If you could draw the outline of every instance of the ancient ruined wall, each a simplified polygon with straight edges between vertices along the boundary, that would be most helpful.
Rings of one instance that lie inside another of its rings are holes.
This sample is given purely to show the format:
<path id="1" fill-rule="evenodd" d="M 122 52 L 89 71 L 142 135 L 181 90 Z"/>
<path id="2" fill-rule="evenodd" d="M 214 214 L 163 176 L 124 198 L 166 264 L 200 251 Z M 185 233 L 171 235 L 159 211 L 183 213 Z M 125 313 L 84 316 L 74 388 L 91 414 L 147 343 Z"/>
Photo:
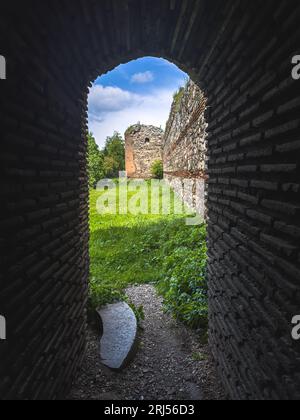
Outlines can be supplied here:
<path id="1" fill-rule="evenodd" d="M 129 128 L 125 134 L 126 169 L 127 175 L 130 178 L 137 178 L 146 179 L 152 177 L 151 168 L 153 163 L 158 160 L 162 160 L 162 156 L 163 130 L 153 126 L 147 126 L 138 124 Z"/>
<path id="2" fill-rule="evenodd" d="M 167 181 L 190 208 L 196 210 L 198 214 L 204 217 L 205 213 L 205 196 L 206 142 L 205 138 L 206 134 L 206 124 L 204 115 L 206 100 L 200 89 L 190 80 L 186 86 L 175 95 L 165 133 L 163 149 L 164 163 L 164 174 Z"/>

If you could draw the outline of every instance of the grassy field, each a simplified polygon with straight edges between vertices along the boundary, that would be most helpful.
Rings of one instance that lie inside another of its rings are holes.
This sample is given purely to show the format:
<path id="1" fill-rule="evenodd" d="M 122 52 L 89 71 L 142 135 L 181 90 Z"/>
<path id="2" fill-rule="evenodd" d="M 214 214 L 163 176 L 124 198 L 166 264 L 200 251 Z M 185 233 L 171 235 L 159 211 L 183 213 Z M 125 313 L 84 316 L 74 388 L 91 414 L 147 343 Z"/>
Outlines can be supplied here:
<path id="1" fill-rule="evenodd" d="M 119 199 L 117 203 L 118 210 L 116 214 L 100 214 L 97 210 L 97 200 L 103 198 L 102 194 L 107 194 L 110 198 L 114 192 L 101 192 L 92 190 L 90 194 L 90 253 L 91 261 L 90 284 L 90 307 L 94 308 L 124 298 L 124 289 L 130 285 L 153 283 L 164 297 L 166 309 L 172 311 L 176 317 L 194 327 L 206 325 L 207 313 L 206 258 L 206 231 L 205 226 L 187 226 L 185 222 L 188 214 L 174 215 L 174 207 L 169 215 L 137 214 L 139 215 L 121 214 L 128 203 L 132 203 L 136 196 L 134 192 L 129 193 L 127 201 L 119 211 Z M 125 192 L 125 187 L 117 185 L 116 193 Z M 151 198 L 149 193 L 149 208 L 151 205 Z M 160 190 L 160 198 L 165 194 Z"/>

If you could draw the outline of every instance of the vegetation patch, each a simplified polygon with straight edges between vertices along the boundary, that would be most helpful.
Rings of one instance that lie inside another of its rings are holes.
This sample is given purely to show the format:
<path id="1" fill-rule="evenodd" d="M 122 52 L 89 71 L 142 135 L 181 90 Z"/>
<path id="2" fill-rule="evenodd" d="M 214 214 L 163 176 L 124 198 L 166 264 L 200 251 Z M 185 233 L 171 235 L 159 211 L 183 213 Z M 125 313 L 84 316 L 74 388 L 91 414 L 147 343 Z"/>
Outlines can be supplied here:
<path id="1" fill-rule="evenodd" d="M 103 150 L 100 150 L 92 133 L 89 133 L 87 137 L 88 144 L 87 165 L 88 167 L 89 183 L 90 188 L 95 188 L 98 182 L 102 179 L 107 178 L 118 177 L 120 171 L 125 171 L 125 144 L 124 140 L 118 132 L 114 132 L 113 136 L 107 137 L 105 146 Z"/>
<path id="2" fill-rule="evenodd" d="M 103 192 L 91 190 L 90 197 L 90 259 L 91 257 L 89 307 L 93 310 L 100 306 L 126 298 L 124 291 L 128 286 L 149 283 L 156 285 L 160 293 L 164 296 L 166 310 L 171 311 L 175 317 L 196 328 L 205 326 L 207 322 L 206 252 L 206 226 L 187 226 L 185 222 L 188 213 L 177 216 L 172 210 L 170 215 L 150 215 L 141 214 L 137 215 L 123 214 L 119 211 L 115 214 L 98 214 L 96 204 Z M 126 188 L 116 183 L 118 192 L 122 188 Z M 135 193 L 128 193 L 129 202 Z M 149 193 L 149 208 L 151 208 L 151 198 Z M 160 193 L 161 199 L 164 193 L 162 188 Z"/>
<path id="3" fill-rule="evenodd" d="M 151 173 L 154 179 L 163 179 L 164 175 L 164 172 L 163 163 L 161 160 L 157 160 L 152 164 L 151 169 Z"/>
<path id="4" fill-rule="evenodd" d="M 127 135 L 130 135 L 135 133 L 139 131 L 140 131 L 141 124 L 138 122 L 137 124 L 129 126 L 125 133 L 125 137 Z"/>
<path id="5" fill-rule="evenodd" d="M 173 96 L 173 106 L 175 106 L 175 112 L 178 112 L 180 110 L 181 102 L 185 92 L 185 87 L 182 87 L 178 89 L 179 90 L 175 92 Z"/>

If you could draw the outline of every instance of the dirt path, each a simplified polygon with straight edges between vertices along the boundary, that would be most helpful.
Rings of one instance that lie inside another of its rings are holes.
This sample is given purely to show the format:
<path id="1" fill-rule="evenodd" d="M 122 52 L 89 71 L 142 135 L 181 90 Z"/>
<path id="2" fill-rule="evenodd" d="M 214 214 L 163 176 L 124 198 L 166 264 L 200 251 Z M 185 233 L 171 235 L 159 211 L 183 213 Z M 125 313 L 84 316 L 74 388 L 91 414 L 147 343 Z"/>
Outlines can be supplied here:
<path id="1" fill-rule="evenodd" d="M 133 303 L 138 306 L 143 305 L 145 316 L 140 333 L 140 347 L 136 357 L 129 367 L 120 373 L 112 372 L 101 365 L 99 358 L 99 338 L 94 331 L 89 330 L 87 353 L 82 367 L 69 399 L 100 400 L 187 400 L 224 399 L 224 395 L 221 387 L 217 380 L 213 365 L 210 358 L 207 346 L 201 345 L 193 332 L 179 325 L 168 315 L 163 312 L 162 299 L 157 295 L 154 287 L 148 284 L 128 289 L 127 293 Z"/>

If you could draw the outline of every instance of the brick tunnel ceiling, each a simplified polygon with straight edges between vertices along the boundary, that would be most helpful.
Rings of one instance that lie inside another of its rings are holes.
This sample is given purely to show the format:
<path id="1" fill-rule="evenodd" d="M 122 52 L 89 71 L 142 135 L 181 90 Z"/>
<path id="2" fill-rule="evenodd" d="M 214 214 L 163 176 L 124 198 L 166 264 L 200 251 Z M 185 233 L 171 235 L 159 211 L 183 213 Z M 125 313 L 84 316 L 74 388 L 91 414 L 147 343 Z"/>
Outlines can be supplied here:
<path id="1" fill-rule="evenodd" d="M 2 213 L 0 225 L 1 267 L 0 308 L 9 321 L 10 337 L 0 348 L 0 398 L 56 398 L 64 395 L 82 358 L 85 336 L 88 265 L 88 193 L 85 161 L 86 145 L 88 83 L 122 62 L 148 55 L 165 57 L 185 70 L 204 91 L 208 99 L 208 148 L 209 166 L 208 199 L 210 341 L 223 383 L 232 398 L 300 398 L 299 344 L 290 340 L 290 320 L 299 310 L 299 100 L 291 73 L 291 59 L 299 46 L 300 2 L 254 1 L 250 2 L 215 0 L 108 0 L 96 1 L 54 0 L 30 1 L 20 3 L 11 1 L 1 5 L 0 28 L 0 50 L 7 60 L 7 79 L 0 84 Z"/>

